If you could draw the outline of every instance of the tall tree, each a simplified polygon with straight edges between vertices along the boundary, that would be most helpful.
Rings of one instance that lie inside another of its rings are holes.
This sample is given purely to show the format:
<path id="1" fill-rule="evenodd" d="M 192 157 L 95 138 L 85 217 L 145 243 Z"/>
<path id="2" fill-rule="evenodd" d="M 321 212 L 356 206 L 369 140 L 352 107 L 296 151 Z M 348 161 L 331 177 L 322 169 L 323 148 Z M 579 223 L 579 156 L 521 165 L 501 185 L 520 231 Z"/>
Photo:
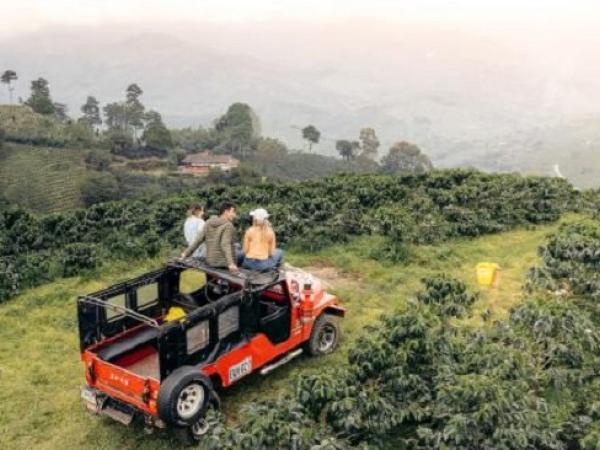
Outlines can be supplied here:
<path id="1" fill-rule="evenodd" d="M 103 108 L 105 119 L 105 123 L 109 130 L 110 131 L 116 131 L 127 132 L 127 113 L 125 104 L 115 102 L 107 104 Z"/>
<path id="2" fill-rule="evenodd" d="M 361 143 L 361 150 L 362 148 L 361 156 L 371 159 L 375 158 L 377 154 L 377 150 L 380 145 L 380 142 L 376 135 L 374 128 L 361 128 L 359 139 Z"/>
<path id="3" fill-rule="evenodd" d="M 9 94 L 10 103 L 12 104 L 13 102 L 13 95 L 14 87 L 12 84 L 12 82 L 17 80 L 18 78 L 17 74 L 15 71 L 11 70 L 6 70 L 2 75 L 0 79 L 2 83 L 7 85 L 7 87 Z"/>
<path id="4" fill-rule="evenodd" d="M 215 128 L 220 136 L 220 143 L 216 149 L 221 152 L 233 154 L 242 158 L 248 157 L 256 148 L 256 141 L 260 134 L 260 123 L 258 117 L 249 105 L 242 103 L 234 103 L 228 109 L 226 113 L 215 122 Z"/>
<path id="5" fill-rule="evenodd" d="M 360 147 L 360 143 L 358 141 L 338 140 L 336 143 L 336 149 L 341 156 L 348 162 L 356 157 L 357 151 Z"/>
<path id="6" fill-rule="evenodd" d="M 59 121 L 64 123 L 65 122 L 69 121 L 69 118 L 67 113 L 68 109 L 67 105 L 62 103 L 56 102 L 53 103 L 54 111 L 54 115 L 58 120 Z"/>
<path id="7" fill-rule="evenodd" d="M 314 125 L 309 125 L 302 129 L 302 136 L 304 140 L 308 142 L 309 152 L 313 151 L 312 150 L 312 145 L 319 143 L 321 133 L 319 131 Z"/>
<path id="8" fill-rule="evenodd" d="M 144 91 L 135 83 L 131 83 L 126 90 L 126 120 L 128 125 L 131 126 L 133 132 L 134 138 L 137 137 L 137 130 L 143 127 L 144 114 L 145 108 L 143 104 L 141 103 L 140 98 Z"/>
<path id="9" fill-rule="evenodd" d="M 391 146 L 387 154 L 382 158 L 381 162 L 382 170 L 387 173 L 393 174 L 406 173 L 423 173 L 433 170 L 433 165 L 427 155 L 423 153 L 419 147 L 413 144 L 404 141 L 400 141 Z"/>
<path id="10" fill-rule="evenodd" d="M 144 116 L 145 126 L 142 138 L 145 146 L 152 149 L 164 149 L 171 148 L 173 145 L 171 134 L 163 122 L 160 114 L 156 111 L 150 110 Z"/>
<path id="11" fill-rule="evenodd" d="M 51 99 L 48 81 L 41 77 L 31 82 L 31 95 L 25 103 L 35 111 L 41 114 L 53 114 L 55 111 L 55 107 Z"/>
<path id="12" fill-rule="evenodd" d="M 88 96 L 85 104 L 81 108 L 83 115 L 82 120 L 86 122 L 91 126 L 95 128 L 99 127 L 103 123 L 100 114 L 100 106 L 98 100 L 92 96 Z"/>

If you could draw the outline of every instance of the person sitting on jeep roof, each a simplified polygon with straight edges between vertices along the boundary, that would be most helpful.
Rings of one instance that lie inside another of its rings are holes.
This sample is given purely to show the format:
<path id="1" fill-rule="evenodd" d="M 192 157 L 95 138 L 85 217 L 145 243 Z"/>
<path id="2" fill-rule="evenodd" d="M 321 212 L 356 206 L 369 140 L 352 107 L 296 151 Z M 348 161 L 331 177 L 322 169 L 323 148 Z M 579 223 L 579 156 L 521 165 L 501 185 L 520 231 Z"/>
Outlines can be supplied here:
<path id="1" fill-rule="evenodd" d="M 202 243 L 206 241 L 206 263 L 211 266 L 218 268 L 225 267 L 234 272 L 238 272 L 236 251 L 234 247 L 235 233 L 235 229 L 232 222 L 236 216 L 235 204 L 226 202 L 221 205 L 219 212 L 219 216 L 212 216 L 206 223 L 196 238 L 180 256 L 187 257 L 193 254 Z"/>
<path id="2" fill-rule="evenodd" d="M 183 226 L 185 240 L 188 246 L 192 244 L 194 240 L 204 227 L 205 223 L 203 219 L 204 211 L 204 207 L 199 204 L 192 204 L 188 210 L 188 216 Z M 205 257 L 206 253 L 206 245 L 202 244 L 192 255 L 193 257 L 200 258 Z"/>
<path id="3" fill-rule="evenodd" d="M 269 214 L 264 208 L 258 208 L 249 213 L 253 219 L 253 224 L 245 233 L 243 244 L 243 249 L 244 257 L 242 267 L 253 270 L 262 272 L 281 267 L 284 252 L 276 247 L 276 236 L 268 220 Z"/>

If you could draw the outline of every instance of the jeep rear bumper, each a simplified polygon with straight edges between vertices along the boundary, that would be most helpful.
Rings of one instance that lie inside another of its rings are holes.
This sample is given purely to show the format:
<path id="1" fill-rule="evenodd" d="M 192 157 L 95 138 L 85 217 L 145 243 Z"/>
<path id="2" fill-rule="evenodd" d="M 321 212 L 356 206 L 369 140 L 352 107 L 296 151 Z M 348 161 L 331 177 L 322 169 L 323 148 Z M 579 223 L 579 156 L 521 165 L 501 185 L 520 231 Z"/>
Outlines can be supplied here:
<path id="1" fill-rule="evenodd" d="M 124 425 L 130 425 L 134 419 L 138 417 L 143 419 L 146 425 L 161 428 L 166 428 L 166 424 L 161 420 L 122 401 L 109 396 L 105 393 L 92 387 L 86 385 L 81 387 L 81 398 L 83 403 L 87 410 L 93 414 L 107 416 Z"/>

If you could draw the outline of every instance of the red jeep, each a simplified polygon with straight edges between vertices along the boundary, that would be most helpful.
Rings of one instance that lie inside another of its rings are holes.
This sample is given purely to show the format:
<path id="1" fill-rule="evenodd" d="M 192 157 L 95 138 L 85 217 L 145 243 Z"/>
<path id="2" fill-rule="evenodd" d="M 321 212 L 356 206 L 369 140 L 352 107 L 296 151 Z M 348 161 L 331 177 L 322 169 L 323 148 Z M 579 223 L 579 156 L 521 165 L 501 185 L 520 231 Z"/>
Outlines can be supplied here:
<path id="1" fill-rule="evenodd" d="M 78 297 L 78 308 L 81 354 L 85 367 L 86 385 L 82 387 L 81 396 L 88 409 L 97 414 L 107 415 L 128 426 L 135 417 L 143 418 L 147 427 L 172 428 L 186 441 L 199 440 L 209 430 L 208 422 L 204 418 L 208 407 L 218 407 L 219 401 L 215 388 L 226 387 L 257 370 L 264 375 L 305 351 L 312 355 L 326 354 L 334 350 L 340 338 L 339 319 L 346 312 L 336 297 L 326 292 L 318 279 L 298 269 L 259 273 L 243 270 L 236 274 L 213 268 L 194 258 L 172 259 L 161 269 L 92 294 Z M 197 272 L 198 286 L 188 292 L 183 292 L 182 278 L 187 277 L 191 271 Z M 179 313 L 174 320 L 172 312 Z"/>

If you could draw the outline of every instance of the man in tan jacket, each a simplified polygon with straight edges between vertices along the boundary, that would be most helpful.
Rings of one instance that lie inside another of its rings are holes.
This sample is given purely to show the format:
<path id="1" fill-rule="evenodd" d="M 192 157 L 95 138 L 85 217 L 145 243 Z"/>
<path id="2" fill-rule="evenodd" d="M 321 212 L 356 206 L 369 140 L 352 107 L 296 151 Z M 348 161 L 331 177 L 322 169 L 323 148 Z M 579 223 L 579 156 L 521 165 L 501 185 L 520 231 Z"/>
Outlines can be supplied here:
<path id="1" fill-rule="evenodd" d="M 223 268 L 227 267 L 231 272 L 238 272 L 236 252 L 234 247 L 235 237 L 235 229 L 232 222 L 236 216 L 235 204 L 226 202 L 221 205 L 219 212 L 219 216 L 213 216 L 207 221 L 202 229 L 195 239 L 181 255 L 183 257 L 187 257 L 193 254 L 202 243 L 206 241 L 206 263 L 212 267 Z"/>

